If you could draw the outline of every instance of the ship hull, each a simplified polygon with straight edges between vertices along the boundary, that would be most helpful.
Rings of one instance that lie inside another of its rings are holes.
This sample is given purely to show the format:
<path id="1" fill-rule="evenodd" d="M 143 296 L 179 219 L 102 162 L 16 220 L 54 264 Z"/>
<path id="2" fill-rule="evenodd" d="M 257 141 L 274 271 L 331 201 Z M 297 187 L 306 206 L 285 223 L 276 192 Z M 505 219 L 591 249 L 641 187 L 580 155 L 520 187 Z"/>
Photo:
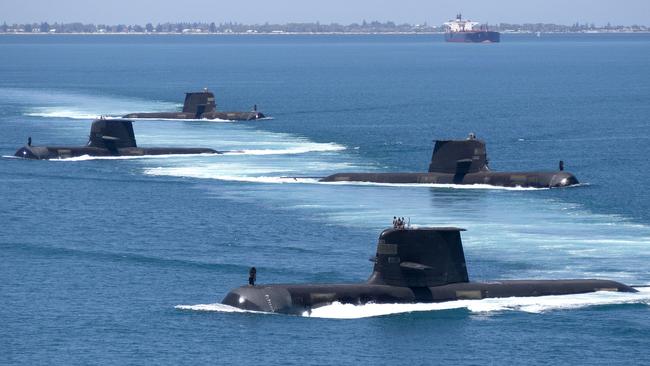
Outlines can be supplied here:
<path id="1" fill-rule="evenodd" d="M 142 113 L 133 113 L 122 116 L 122 118 L 137 119 L 205 119 L 212 120 L 216 119 L 234 121 L 250 121 L 265 118 L 265 115 L 259 112 L 254 111 L 250 112 L 220 112 L 214 111 L 212 112 L 207 112 L 200 114 L 188 112 L 164 112 Z"/>
<path id="2" fill-rule="evenodd" d="M 59 147 L 37 146 L 25 146 L 16 151 L 15 156 L 21 158 L 38 160 L 63 159 L 85 156 L 101 157 L 120 156 L 139 156 L 162 155 L 176 155 L 199 154 L 221 154 L 222 152 L 207 148 L 144 148 L 132 147 L 112 149 L 93 147 Z"/>
<path id="3" fill-rule="evenodd" d="M 500 33 L 493 31 L 477 31 L 473 32 L 451 32 L 445 33 L 445 42 L 466 43 L 496 43 L 500 42 Z"/>
<path id="4" fill-rule="evenodd" d="M 566 172 L 502 172 L 480 171 L 482 172 L 463 174 L 431 173 L 339 173 L 328 176 L 320 180 L 322 182 L 364 182 L 381 183 L 404 184 L 459 184 L 466 185 L 479 184 L 508 187 L 553 188 L 571 186 L 579 183 L 576 177 L 570 173 Z"/>
<path id="5" fill-rule="evenodd" d="M 336 303 L 360 305 L 370 303 L 434 303 L 461 300 L 478 300 L 487 298 L 526 297 L 577 294 L 601 291 L 626 292 L 638 292 L 633 288 L 614 281 L 606 280 L 586 279 L 584 280 L 522 280 L 498 281 L 485 283 L 477 282 L 456 283 L 430 287 L 409 287 L 367 284 L 325 284 L 246 286 L 235 289 L 226 295 L 222 303 L 245 310 L 301 315 L 309 314 L 312 309 Z"/>

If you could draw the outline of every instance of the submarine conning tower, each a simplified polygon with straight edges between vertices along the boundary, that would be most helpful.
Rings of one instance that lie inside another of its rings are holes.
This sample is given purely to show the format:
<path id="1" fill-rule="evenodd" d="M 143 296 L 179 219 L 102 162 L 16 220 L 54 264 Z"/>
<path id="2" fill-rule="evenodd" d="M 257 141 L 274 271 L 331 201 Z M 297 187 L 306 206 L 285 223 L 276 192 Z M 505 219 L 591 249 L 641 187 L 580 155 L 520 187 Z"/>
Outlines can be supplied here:
<path id="1" fill-rule="evenodd" d="M 190 92 L 186 93 L 183 109 L 183 113 L 193 113 L 197 117 L 198 117 L 205 113 L 212 112 L 216 111 L 216 103 L 215 99 L 214 94 L 206 90 L 199 92 Z"/>
<path id="2" fill-rule="evenodd" d="M 438 173 L 461 174 L 474 173 L 488 170 L 486 148 L 484 141 L 476 139 L 472 133 L 469 138 L 465 140 L 436 140 L 429 168 L 429 173 Z"/>
<path id="3" fill-rule="evenodd" d="M 436 227 L 434 228 L 418 228 L 386 229 L 380 234 L 377 247 L 376 257 L 372 259 L 375 263 L 372 275 L 368 280 L 369 284 L 411 287 L 429 287 L 469 281 L 460 233 L 463 229 L 452 227 Z"/>
<path id="4" fill-rule="evenodd" d="M 110 150 L 120 148 L 137 147 L 136 141 L 132 124 L 132 121 L 128 120 L 114 119 L 97 119 L 92 124 L 89 139 L 87 146 L 92 147 L 105 148 Z"/>

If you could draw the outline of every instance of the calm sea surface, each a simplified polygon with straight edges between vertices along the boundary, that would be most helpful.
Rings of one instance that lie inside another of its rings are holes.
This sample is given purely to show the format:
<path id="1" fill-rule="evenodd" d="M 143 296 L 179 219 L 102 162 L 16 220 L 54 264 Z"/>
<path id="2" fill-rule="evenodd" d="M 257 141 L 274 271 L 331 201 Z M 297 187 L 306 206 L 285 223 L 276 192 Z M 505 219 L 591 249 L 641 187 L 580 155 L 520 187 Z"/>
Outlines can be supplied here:
<path id="1" fill-rule="evenodd" d="M 0 240 L 0 364 L 392 364 L 650 364 L 650 289 L 637 294 L 595 294 L 555 297 L 461 301 L 442 305 L 330 306 L 308 317 L 225 312 L 218 304 L 229 289 L 246 283 L 248 267 L 257 266 L 259 283 L 353 282 L 367 279 L 378 234 L 398 214 L 419 225 L 454 225 L 468 229 L 463 235 L 470 276 L 474 280 L 529 278 L 608 278 L 634 285 L 650 285 L 650 133 L 650 35 L 607 35 L 503 36 L 502 44 L 445 44 L 439 36 L 0 36 L 0 156 Z M 213 89 L 220 110 L 248 110 L 255 104 L 274 119 L 242 123 L 194 121 L 141 121 L 134 124 L 140 146 L 202 146 L 243 152 L 220 156 L 30 161 L 8 158 L 31 136 L 35 145 L 84 145 L 93 116 L 179 109 L 186 90 Z M 341 171 L 426 171 L 434 138 L 464 138 L 470 131 L 486 141 L 493 170 L 555 170 L 560 159 L 585 185 L 568 189 L 538 190 L 466 189 L 435 187 L 318 184 L 314 179 L 292 180 L 286 176 L 322 176 Z"/>

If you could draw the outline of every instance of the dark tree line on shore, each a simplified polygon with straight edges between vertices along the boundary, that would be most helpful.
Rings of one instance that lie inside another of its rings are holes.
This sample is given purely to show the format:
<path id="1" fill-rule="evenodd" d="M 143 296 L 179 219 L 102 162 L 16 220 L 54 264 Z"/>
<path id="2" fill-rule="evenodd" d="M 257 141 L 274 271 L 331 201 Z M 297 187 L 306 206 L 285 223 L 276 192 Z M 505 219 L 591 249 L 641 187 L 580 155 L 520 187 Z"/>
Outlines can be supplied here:
<path id="1" fill-rule="evenodd" d="M 143 25 L 133 25 L 119 24 L 115 25 L 74 23 L 56 23 L 50 24 L 46 22 L 8 25 L 5 21 L 0 27 L 0 33 L 167 33 L 217 33 L 221 34 L 234 33 L 376 33 L 425 33 L 444 32 L 444 27 L 440 25 L 416 24 L 397 24 L 391 21 L 383 22 L 374 21 L 370 22 L 364 22 L 345 25 L 334 23 L 327 24 L 315 23 L 259 24 L 251 25 L 230 22 L 226 23 L 195 23 L 188 22 L 147 24 Z M 536 23 L 516 24 L 501 23 L 488 25 L 488 29 L 504 32 L 553 32 L 558 33 L 581 32 L 649 32 L 650 28 L 642 25 L 632 25 L 628 26 L 616 25 L 597 26 L 592 23 L 564 25 Z"/>

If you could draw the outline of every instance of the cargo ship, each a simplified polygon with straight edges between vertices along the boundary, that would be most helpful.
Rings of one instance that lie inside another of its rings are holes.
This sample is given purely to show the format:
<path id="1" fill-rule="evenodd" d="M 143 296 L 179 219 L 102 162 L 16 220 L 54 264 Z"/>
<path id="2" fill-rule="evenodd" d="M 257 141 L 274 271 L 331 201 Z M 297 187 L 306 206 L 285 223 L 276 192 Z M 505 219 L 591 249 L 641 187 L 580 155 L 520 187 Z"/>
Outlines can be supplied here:
<path id="1" fill-rule="evenodd" d="M 481 25 L 477 22 L 473 22 L 469 20 L 463 20 L 461 14 L 458 14 L 455 20 L 451 20 L 442 24 L 446 27 L 445 38 L 446 42 L 480 43 L 493 43 L 500 42 L 500 33 L 495 31 L 490 31 L 487 29 L 487 25 Z"/>

